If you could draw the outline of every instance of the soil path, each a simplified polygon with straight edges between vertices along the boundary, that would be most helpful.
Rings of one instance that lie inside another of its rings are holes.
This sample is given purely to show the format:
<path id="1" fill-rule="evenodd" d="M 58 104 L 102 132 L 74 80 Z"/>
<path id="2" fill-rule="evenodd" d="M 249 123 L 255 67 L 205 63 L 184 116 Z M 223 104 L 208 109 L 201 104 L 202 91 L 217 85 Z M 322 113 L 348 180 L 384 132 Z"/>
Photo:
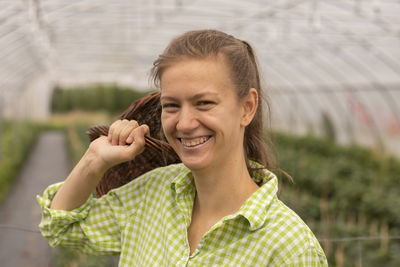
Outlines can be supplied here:
<path id="1" fill-rule="evenodd" d="M 65 147 L 65 135 L 61 132 L 52 131 L 41 134 L 35 146 L 26 162 L 20 175 L 6 201 L 0 207 L 0 266 L 5 267 L 14 267 L 49 266 L 51 249 L 39 232 L 38 226 L 41 216 L 40 208 L 36 201 L 36 195 L 41 194 L 47 186 L 53 183 L 64 180 L 70 169 Z"/>

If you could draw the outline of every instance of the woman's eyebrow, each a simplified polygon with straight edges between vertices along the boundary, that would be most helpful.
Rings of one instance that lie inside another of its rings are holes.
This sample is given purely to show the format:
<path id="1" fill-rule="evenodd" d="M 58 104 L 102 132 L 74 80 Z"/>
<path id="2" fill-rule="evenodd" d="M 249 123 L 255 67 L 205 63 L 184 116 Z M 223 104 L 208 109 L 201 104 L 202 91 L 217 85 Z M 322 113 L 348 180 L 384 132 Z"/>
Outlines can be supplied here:
<path id="1" fill-rule="evenodd" d="M 219 94 L 215 92 L 202 92 L 197 94 L 196 94 L 192 97 L 190 97 L 194 100 L 205 97 L 210 96 L 214 97 L 218 97 Z"/>
<path id="2" fill-rule="evenodd" d="M 202 93 L 198 93 L 190 97 L 191 100 L 196 100 L 205 97 L 210 96 L 214 97 L 218 97 L 219 95 L 218 93 L 214 92 L 200 92 Z M 166 95 L 168 96 L 163 95 L 165 96 L 161 96 L 160 99 L 162 101 L 175 101 L 179 99 L 176 97 Z"/>

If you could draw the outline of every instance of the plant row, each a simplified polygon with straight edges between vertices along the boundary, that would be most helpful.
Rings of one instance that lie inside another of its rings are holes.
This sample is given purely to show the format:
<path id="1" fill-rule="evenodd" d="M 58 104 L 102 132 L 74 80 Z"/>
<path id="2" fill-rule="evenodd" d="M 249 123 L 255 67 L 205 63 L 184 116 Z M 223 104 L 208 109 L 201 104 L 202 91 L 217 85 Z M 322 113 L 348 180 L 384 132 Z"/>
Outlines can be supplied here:
<path id="1" fill-rule="evenodd" d="M 114 85 L 94 85 L 86 87 L 66 88 L 63 89 L 59 88 L 55 88 L 52 95 L 51 104 L 51 108 L 52 112 L 63 113 L 68 112 L 73 110 L 94 111 L 102 110 L 113 114 L 120 113 L 126 109 L 133 101 L 149 93 L 147 92 L 140 92 L 129 88 L 125 88 Z"/>
<path id="2" fill-rule="evenodd" d="M 16 179 L 25 160 L 33 146 L 41 130 L 42 130 L 46 127 L 57 127 L 54 125 L 48 126 L 38 123 L 23 121 L 0 121 L 0 203 L 2 203 Z"/>
<path id="3" fill-rule="evenodd" d="M 279 155 L 280 167 L 291 175 L 295 179 L 293 184 L 286 179 L 280 179 L 281 184 L 280 199 L 299 214 L 310 226 L 320 240 L 327 240 L 362 236 L 377 237 L 398 236 L 400 232 L 400 210 L 396 207 L 400 206 L 400 189 L 397 184 L 400 177 L 400 161 L 392 157 L 359 147 L 354 146 L 342 147 L 330 141 L 309 137 L 295 137 L 283 134 L 273 134 Z M 327 241 L 322 242 L 332 264 L 340 258 L 337 253 L 348 259 L 358 260 L 361 250 L 364 266 L 375 266 L 380 263 L 389 266 L 397 266 L 400 262 L 400 243 L 396 240 L 388 240 L 384 238 L 370 241 L 334 242 Z"/>

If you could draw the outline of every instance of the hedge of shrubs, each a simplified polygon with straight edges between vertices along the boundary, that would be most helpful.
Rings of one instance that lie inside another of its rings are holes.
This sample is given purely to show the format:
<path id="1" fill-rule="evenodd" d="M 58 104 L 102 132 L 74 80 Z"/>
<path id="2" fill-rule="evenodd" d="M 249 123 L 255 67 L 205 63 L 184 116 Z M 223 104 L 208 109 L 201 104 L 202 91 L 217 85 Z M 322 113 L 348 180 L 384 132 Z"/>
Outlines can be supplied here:
<path id="1" fill-rule="evenodd" d="M 281 189 L 280 198 L 300 215 L 311 227 L 322 243 L 331 263 L 339 265 L 337 261 L 342 260 L 350 266 L 357 265 L 361 259 L 363 266 L 400 266 L 400 244 L 399 240 L 380 239 L 367 241 L 335 242 L 328 239 L 344 238 L 364 236 L 373 238 L 381 236 L 400 236 L 400 189 L 398 185 L 400 178 L 400 161 L 392 157 L 363 148 L 355 146 L 342 147 L 330 141 L 309 137 L 295 137 L 283 134 L 275 134 L 274 136 L 279 154 L 280 167 L 293 176 L 295 183 L 291 184 L 288 180 L 281 177 Z"/>
<path id="2" fill-rule="evenodd" d="M 69 88 L 55 88 L 52 95 L 51 106 L 52 112 L 65 113 L 73 110 L 96 111 L 101 110 L 115 114 L 123 111 L 136 99 L 148 94 L 148 92 L 141 92 L 133 90 L 129 88 L 120 87 L 116 85 L 92 85 L 92 86 Z"/>
<path id="3" fill-rule="evenodd" d="M 21 121 L 0 121 L 1 126 L 0 129 L 0 203 L 2 203 L 14 182 L 26 158 L 34 144 L 40 131 L 42 130 L 44 126 L 36 123 Z"/>

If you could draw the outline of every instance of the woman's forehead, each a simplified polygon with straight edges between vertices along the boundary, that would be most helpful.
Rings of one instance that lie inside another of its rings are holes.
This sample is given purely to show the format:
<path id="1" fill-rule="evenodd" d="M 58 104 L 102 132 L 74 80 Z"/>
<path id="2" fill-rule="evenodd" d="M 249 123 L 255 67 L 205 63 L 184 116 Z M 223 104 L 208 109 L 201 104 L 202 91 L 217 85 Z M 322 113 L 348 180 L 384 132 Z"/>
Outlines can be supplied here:
<path id="1" fill-rule="evenodd" d="M 219 60 L 216 58 L 207 58 L 205 59 L 191 59 L 183 60 L 171 65 L 164 70 L 160 80 L 161 89 L 167 88 L 171 86 L 175 86 L 181 83 L 196 83 L 200 84 L 219 83 L 230 83 L 231 81 L 229 73 L 229 70 L 224 61 Z"/>
<path id="2" fill-rule="evenodd" d="M 174 67 L 179 66 L 198 65 L 198 66 L 210 64 L 215 65 L 220 65 L 220 67 L 227 68 L 225 69 L 229 70 L 229 66 L 228 68 L 229 63 L 225 56 L 223 54 L 219 54 L 217 55 L 211 55 L 203 57 L 189 57 L 185 56 L 170 60 L 162 67 L 162 73 L 160 76 L 160 81 L 162 80 L 165 73 L 167 71 Z"/>

